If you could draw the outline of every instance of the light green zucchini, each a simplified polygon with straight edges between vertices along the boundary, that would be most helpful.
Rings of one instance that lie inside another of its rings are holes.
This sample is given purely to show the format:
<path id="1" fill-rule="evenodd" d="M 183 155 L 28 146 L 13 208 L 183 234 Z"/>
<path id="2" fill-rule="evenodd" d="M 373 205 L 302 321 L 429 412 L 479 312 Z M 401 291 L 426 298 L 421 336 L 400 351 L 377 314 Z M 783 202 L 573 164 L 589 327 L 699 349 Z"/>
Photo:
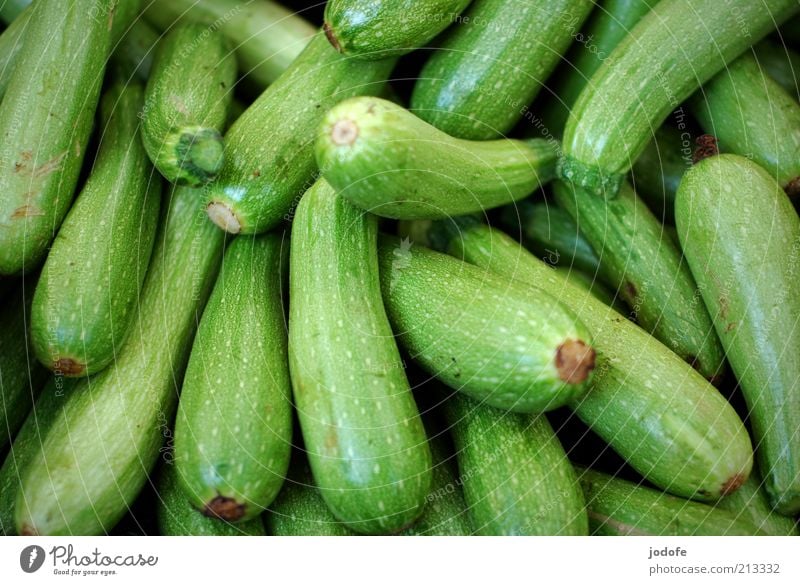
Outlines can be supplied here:
<path id="1" fill-rule="evenodd" d="M 789 47 L 780 45 L 768 39 L 766 39 L 752 47 L 759 66 L 788 93 L 796 99 L 800 99 L 800 54 Z"/>
<path id="2" fill-rule="evenodd" d="M 328 112 L 317 133 L 316 159 L 324 177 L 341 195 L 360 208 L 382 216 L 403 219 L 433 219 L 487 210 L 527 196 L 554 176 L 557 153 L 556 146 L 543 139 L 521 140 L 468 141 L 450 137 L 396 104 L 374 97 L 359 97 L 342 102 Z"/>
<path id="3" fill-rule="evenodd" d="M 0 35 L 0 100 L 4 96 L 11 78 L 16 67 L 16 63 L 23 43 L 24 34 L 28 26 L 32 9 L 28 8 L 5 29 Z"/>
<path id="4" fill-rule="evenodd" d="M 800 327 L 796 324 L 800 310 L 800 299 L 794 294 L 800 241 L 800 221 L 790 201 L 773 177 L 754 162 L 737 155 L 719 155 L 704 159 L 687 172 L 681 184 L 676 201 L 676 225 L 683 250 L 746 401 L 765 489 L 774 508 L 781 513 L 791 516 L 800 512 L 800 348 Z"/>
<path id="5" fill-rule="evenodd" d="M 773 536 L 800 536 L 800 530 L 794 519 L 780 515 L 774 511 L 764 490 L 762 481 L 758 472 L 754 471 L 743 485 L 731 495 L 723 497 L 716 503 L 716 507 L 727 511 L 749 522 L 767 534 Z"/>
<path id="6" fill-rule="evenodd" d="M 314 479 L 333 514 L 355 531 L 369 533 L 399 532 L 421 515 L 431 481 L 431 457 L 425 433 L 381 299 L 376 249 L 377 219 L 350 205 L 321 179 L 305 194 L 298 207 L 292 231 L 290 277 L 289 361 L 296 408 Z"/>

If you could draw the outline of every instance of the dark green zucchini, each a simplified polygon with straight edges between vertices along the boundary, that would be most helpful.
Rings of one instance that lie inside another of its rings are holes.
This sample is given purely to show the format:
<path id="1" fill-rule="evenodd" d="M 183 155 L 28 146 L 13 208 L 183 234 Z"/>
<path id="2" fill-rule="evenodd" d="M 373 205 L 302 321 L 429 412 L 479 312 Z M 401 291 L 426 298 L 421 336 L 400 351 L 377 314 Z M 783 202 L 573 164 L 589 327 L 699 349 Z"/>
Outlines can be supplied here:
<path id="1" fill-rule="evenodd" d="M 112 58 L 117 69 L 117 74 L 126 80 L 136 78 L 141 82 L 145 83 L 149 77 L 160 35 L 144 18 L 138 18 L 125 33 L 115 48 Z"/>
<path id="2" fill-rule="evenodd" d="M 17 19 L 22 12 L 31 4 L 32 0 L 3 0 L 0 6 L 0 20 L 7 24 L 10 24 Z"/>
<path id="3" fill-rule="evenodd" d="M 759 66 L 787 92 L 796 99 L 800 99 L 800 54 L 789 47 L 780 45 L 766 38 L 765 40 L 752 47 Z"/>

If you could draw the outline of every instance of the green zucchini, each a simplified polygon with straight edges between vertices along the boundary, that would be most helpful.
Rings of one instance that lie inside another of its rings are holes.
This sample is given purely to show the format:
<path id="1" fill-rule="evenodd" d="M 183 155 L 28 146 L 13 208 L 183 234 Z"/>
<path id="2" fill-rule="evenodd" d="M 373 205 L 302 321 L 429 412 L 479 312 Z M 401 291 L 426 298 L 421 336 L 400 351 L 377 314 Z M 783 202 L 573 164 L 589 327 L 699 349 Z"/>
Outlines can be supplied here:
<path id="1" fill-rule="evenodd" d="M 764 490 L 762 481 L 758 474 L 755 470 L 743 485 L 731 495 L 722 498 L 716 503 L 716 507 L 727 511 L 749 521 L 759 529 L 771 536 L 800 536 L 800 529 L 796 523 L 795 519 L 782 516 L 774 511 Z"/>
<path id="2" fill-rule="evenodd" d="M 557 298 L 572 309 L 591 331 L 597 352 L 597 363 L 590 391 L 571 405 L 576 414 L 643 476 L 662 489 L 683 497 L 711 500 L 732 492 L 748 477 L 752 464 L 752 449 L 747 431 L 728 401 L 698 373 L 649 334 L 589 294 L 568 282 L 545 263 L 538 260 L 508 236 L 470 218 L 459 218 L 457 222 L 440 222 L 431 228 L 441 230 L 439 243 L 456 257 L 538 290 L 531 291 L 531 298 L 538 297 L 540 290 Z"/>
<path id="3" fill-rule="evenodd" d="M 745 156 L 760 165 L 774 177 L 792 198 L 800 194 L 800 104 L 763 70 L 752 54 L 746 54 L 736 60 L 704 86 L 692 102 L 692 111 L 705 131 L 718 139 L 720 149 Z"/>
<path id="4" fill-rule="evenodd" d="M 495 410 L 462 396 L 452 395 L 445 402 L 445 411 L 454 441 L 465 498 L 476 534 L 485 536 L 502 535 L 588 535 L 588 528 L 584 500 L 572 466 L 545 416 L 541 414 L 529 416 Z"/>
<path id="5" fill-rule="evenodd" d="M 180 483 L 178 470 L 173 462 L 166 462 L 161 465 L 156 486 L 158 497 L 156 513 L 159 533 L 164 536 L 265 536 L 264 524 L 261 518 L 257 517 L 234 524 L 217 518 L 210 518 L 203 515 L 189 502 Z"/>
<path id="6" fill-rule="evenodd" d="M 423 247 L 413 247 L 410 242 L 386 236 L 381 238 L 379 251 L 383 297 L 394 331 L 413 359 L 427 371 L 451 387 L 495 407 L 520 412 L 541 412 L 557 408 L 581 396 L 588 387 L 595 361 L 592 338 L 574 313 L 548 294 L 543 293 L 532 298 L 525 288 Z"/>
<path id="7" fill-rule="evenodd" d="M 661 125 L 670 112 L 733 59 L 800 9 L 796 0 L 698 0 L 687 6 L 686 0 L 660 0 L 616 47 L 590 80 L 573 108 L 564 132 L 564 151 L 560 167 L 561 177 L 592 194 L 612 198 L 618 194 L 627 171 L 652 137 L 652 129 Z"/>
<path id="8" fill-rule="evenodd" d="M 138 18 L 125 33 L 115 48 L 112 58 L 118 69 L 118 74 L 124 79 L 135 79 L 145 83 L 149 77 L 160 35 L 144 18 Z"/>
<path id="9" fill-rule="evenodd" d="M 324 29 L 329 41 L 336 50 L 345 55 L 359 59 L 370 60 L 401 56 L 425 45 L 454 21 L 471 0 L 329 0 L 325 6 Z"/>
<path id="10" fill-rule="evenodd" d="M 800 432 L 800 330 L 796 325 L 800 302 L 795 294 L 796 251 L 800 248 L 800 221 L 791 203 L 772 176 L 752 161 L 737 155 L 719 155 L 704 159 L 687 172 L 681 184 L 676 201 L 676 225 L 686 259 L 693 273 L 746 401 L 765 489 L 774 508 L 782 514 L 793 515 L 800 512 Z"/>
<path id="11" fill-rule="evenodd" d="M 752 47 L 759 66 L 788 93 L 796 99 L 800 99 L 800 62 L 800 54 L 788 47 L 780 45 L 766 38 L 765 40 Z"/>
<path id="12" fill-rule="evenodd" d="M 0 316 L 0 451 L 9 443 L 29 412 L 34 398 L 44 383 L 46 372 L 32 356 L 27 328 L 30 318 L 30 308 L 33 296 L 33 283 L 24 283 L 8 294 L 8 298 L 3 300 Z"/>
<path id="13" fill-rule="evenodd" d="M 4 153 L 0 160 L 0 261 L 0 274 L 13 274 L 35 268 L 46 254 L 48 246 L 69 207 L 87 145 L 111 41 L 109 18 L 97 18 L 98 11 L 112 16 L 119 0 L 71 0 L 66 3 L 59 0 L 38 0 L 32 7 L 30 23 L 26 28 L 19 54 L 0 108 L 0 133 L 3 137 Z"/>
<path id="14" fill-rule="evenodd" d="M 603 284 L 598 281 L 594 275 L 590 275 L 568 267 L 556 266 L 555 271 L 565 279 L 576 286 L 590 293 L 605 304 L 613 308 L 622 315 L 626 315 L 627 311 L 616 294 L 612 294 Z"/>
<path id="15" fill-rule="evenodd" d="M 463 139 L 486 140 L 505 136 L 522 117 L 530 115 L 528 107 L 543 86 L 594 5 L 591 0 L 474 0 L 460 21 L 442 39 L 439 50 L 432 54 L 421 71 L 412 95 L 411 108 L 417 115 L 448 134 Z"/>
<path id="16" fill-rule="evenodd" d="M 128 334 L 135 315 L 136 305 L 150 260 L 157 228 L 160 204 L 160 178 L 152 175 L 152 169 L 140 140 L 138 114 L 143 102 L 143 88 L 136 84 L 123 85 L 117 82 L 102 98 L 103 137 L 93 171 L 68 214 L 50 249 L 33 300 L 31 326 L 33 346 L 39 361 L 52 370 L 71 378 L 99 372 L 114 361 Z"/>
<path id="17" fill-rule="evenodd" d="M 144 17 L 163 33 L 179 22 L 194 22 L 204 25 L 210 30 L 220 30 L 235 48 L 236 57 L 241 73 L 256 86 L 263 89 L 275 81 L 294 61 L 315 33 L 314 27 L 301 16 L 272 0 L 148 0 L 145 7 Z"/>
<path id="18" fill-rule="evenodd" d="M 425 433 L 381 299 L 376 249 L 377 219 L 350 205 L 321 179 L 302 198 L 293 224 L 290 269 L 289 361 L 296 408 L 315 481 L 335 516 L 360 533 L 397 532 L 415 520 L 422 511 L 431 481 L 431 457 Z"/>
<path id="19" fill-rule="evenodd" d="M 23 36 L 28 27 L 29 22 L 32 9 L 28 8 L 5 29 L 0 36 L 0 100 L 5 94 L 9 83 L 15 69 L 18 56 L 22 47 Z"/>
<path id="20" fill-rule="evenodd" d="M 733 513 L 704 504 L 681 499 L 625 480 L 587 469 L 580 469 L 578 475 L 585 495 L 592 535 L 601 536 L 744 536 L 765 535 L 762 531 L 748 520 Z"/>
<path id="21" fill-rule="evenodd" d="M 31 4 L 32 0 L 3 0 L 2 5 L 0 5 L 0 20 L 9 25 L 18 18 L 21 13 Z"/>
<path id="22" fill-rule="evenodd" d="M 23 496 L 16 498 L 15 521 L 20 534 L 97 534 L 110 530 L 126 511 L 145 482 L 158 457 L 164 437 L 171 434 L 169 428 L 177 398 L 176 381 L 182 378 L 196 324 L 218 269 L 224 235 L 202 218 L 197 192 L 188 188 L 177 188 L 165 203 L 155 249 L 141 295 L 131 334 L 119 351 L 112 366 L 88 379 L 84 379 L 71 391 L 61 409 L 57 420 L 44 439 L 41 450 L 31 461 L 22 477 Z"/>
<path id="23" fill-rule="evenodd" d="M 403 219 L 433 219 L 487 210 L 527 196 L 554 176 L 557 154 L 557 146 L 543 139 L 521 140 L 468 141 L 450 137 L 396 104 L 374 97 L 361 97 L 344 101 L 329 111 L 318 131 L 316 150 L 317 162 L 325 178 L 341 195 L 360 208 L 382 216 Z"/>
<path id="24" fill-rule="evenodd" d="M 169 181 L 177 184 L 198 187 L 213 180 L 221 169 L 224 158 L 224 148 L 221 133 L 225 127 L 228 108 L 233 96 L 233 87 L 236 77 L 236 63 L 223 35 L 217 31 L 209 31 L 204 25 L 187 23 L 175 27 L 160 41 L 147 86 L 143 117 L 142 138 L 148 154 L 154 165 Z"/>
<path id="25" fill-rule="evenodd" d="M 294 207 L 313 182 L 316 169 L 313 141 L 318 127 L 326 111 L 339 101 L 358 94 L 379 92 L 393 66 L 393 61 L 358 62 L 339 55 L 322 35 L 318 35 L 283 75 L 262 94 L 240 117 L 225 134 L 226 158 L 218 180 L 209 186 L 207 197 L 207 214 L 219 227 L 231 233 L 261 233 L 292 217 Z M 270 138 L 265 142 L 264 133 L 268 128 Z"/>
<path id="26" fill-rule="evenodd" d="M 182 389 L 175 431 L 175 451 L 179 477 L 189 500 L 206 515 L 232 521 L 251 519 L 262 512 L 274 499 L 281 487 L 288 467 L 292 440 L 292 410 L 283 301 L 282 257 L 289 246 L 279 233 L 253 238 L 237 238 L 227 249 L 221 271 L 198 328 Z"/>
<path id="27" fill-rule="evenodd" d="M 688 267 L 682 260 L 681 252 L 660 223 L 636 195 L 627 181 L 623 184 L 619 196 L 612 200 L 605 201 L 584 190 L 560 181 L 553 186 L 556 202 L 571 215 L 600 258 L 602 271 L 610 285 L 628 305 L 640 325 L 709 379 L 718 379 L 723 372 L 724 358 L 721 346 L 713 331 L 713 325 L 706 309 L 696 293 L 697 288 Z"/>

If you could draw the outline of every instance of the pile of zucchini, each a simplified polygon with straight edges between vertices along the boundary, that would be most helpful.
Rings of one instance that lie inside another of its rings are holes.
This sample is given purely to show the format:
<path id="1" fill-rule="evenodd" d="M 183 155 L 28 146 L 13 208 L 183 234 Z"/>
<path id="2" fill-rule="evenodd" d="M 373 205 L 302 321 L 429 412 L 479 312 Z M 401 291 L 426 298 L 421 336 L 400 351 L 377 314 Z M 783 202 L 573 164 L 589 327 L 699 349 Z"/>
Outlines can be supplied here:
<path id="1" fill-rule="evenodd" d="M 800 108 L 797 0 L 332 0 L 317 11 L 269 0 L 18 0 L 1 4 L 0 52 L 0 533 L 26 535 L 162 534 L 167 535 L 796 535 L 800 501 L 800 269 Z"/>

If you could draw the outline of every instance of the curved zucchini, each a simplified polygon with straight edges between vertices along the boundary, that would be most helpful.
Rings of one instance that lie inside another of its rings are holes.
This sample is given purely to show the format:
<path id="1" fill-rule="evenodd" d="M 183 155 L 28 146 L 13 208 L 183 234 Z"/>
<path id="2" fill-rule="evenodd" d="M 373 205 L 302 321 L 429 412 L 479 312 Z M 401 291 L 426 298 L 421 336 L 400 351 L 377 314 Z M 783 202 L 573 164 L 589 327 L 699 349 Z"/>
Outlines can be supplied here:
<path id="1" fill-rule="evenodd" d="M 752 54 L 746 54 L 736 60 L 704 86 L 693 101 L 693 112 L 705 131 L 718 139 L 720 148 L 749 158 L 769 172 L 792 198 L 800 195 L 800 104 L 763 70 Z"/>
<path id="2" fill-rule="evenodd" d="M 788 47 L 777 44 L 767 39 L 752 47 L 759 66 L 788 93 L 796 99 L 800 99 L 800 54 Z"/>
<path id="3" fill-rule="evenodd" d="M 15 69 L 19 54 L 21 50 L 25 31 L 28 29 L 32 9 L 28 8 L 5 29 L 0 36 L 0 101 L 5 94 L 9 83 Z"/>
<path id="4" fill-rule="evenodd" d="M 527 140 L 468 141 L 450 137 L 396 104 L 374 97 L 359 97 L 340 103 L 328 113 L 318 131 L 316 146 L 317 162 L 325 178 L 341 195 L 360 208 L 382 216 L 403 219 L 433 219 L 487 210 L 527 196 L 554 176 L 557 153 L 555 145 L 543 139 Z"/>
<path id="5" fill-rule="evenodd" d="M 528 112 L 527 108 L 544 84 L 594 5 L 591 0 L 474 0 L 461 20 L 446 33 L 439 50 L 433 53 L 421 71 L 411 99 L 411 107 L 417 115 L 446 133 L 463 139 L 486 140 L 504 136 Z"/>
<path id="6" fill-rule="evenodd" d="M 256 86 L 262 89 L 273 83 L 295 60 L 315 33 L 315 28 L 301 16 L 272 0 L 148 0 L 145 7 L 144 17 L 163 33 L 180 22 L 194 22 L 213 30 L 220 30 L 229 40 L 235 51 L 240 72 Z"/>
<path id="7" fill-rule="evenodd" d="M 376 249 L 377 219 L 350 205 L 321 179 L 302 197 L 292 229 L 290 276 L 289 362 L 296 406 L 305 445 L 315 480 L 334 515 L 355 531 L 369 533 L 397 532 L 420 516 L 431 483 L 431 457 L 424 430 L 381 299 Z"/>
<path id="8" fill-rule="evenodd" d="M 758 473 L 754 471 L 743 485 L 731 495 L 722 498 L 716 503 L 716 507 L 734 514 L 738 517 L 748 521 L 767 534 L 773 536 L 800 536 L 800 530 L 794 518 L 782 516 L 774 511 L 763 488 L 763 483 Z"/>
<path id="9" fill-rule="evenodd" d="M 704 159 L 687 172 L 681 184 L 676 202 L 676 225 L 687 262 L 694 275 L 747 404 L 765 489 L 774 508 L 782 514 L 793 515 L 800 511 L 800 335 L 797 323 L 800 301 L 795 294 L 796 251 L 800 243 L 800 221 L 792 205 L 773 177 L 752 161 L 737 155 L 719 155 Z"/>
<path id="10" fill-rule="evenodd" d="M 203 219 L 196 191 L 179 187 L 172 193 L 163 212 L 156 245 L 141 295 L 131 334 L 119 351 L 113 365 L 91 378 L 81 380 L 64 401 L 58 420 L 44 439 L 41 452 L 33 458 L 22 477 L 24 495 L 17 498 L 15 506 L 16 527 L 21 534 L 98 534 L 110 530 L 127 510 L 145 482 L 157 459 L 177 401 L 176 381 L 182 378 L 196 324 L 218 269 L 224 235 Z"/>
<path id="11" fill-rule="evenodd" d="M 697 0 L 688 6 L 685 0 L 661 0 L 617 46 L 593 76 L 575 104 L 564 132 L 564 152 L 560 167 L 561 177 L 592 194 L 611 199 L 619 193 L 625 174 L 652 137 L 652 129 L 661 125 L 671 111 L 738 55 L 800 9 L 796 0 Z"/>
<path id="12" fill-rule="evenodd" d="M 173 462 L 165 462 L 161 466 L 156 486 L 158 499 L 156 513 L 159 533 L 164 536 L 262 536 L 266 535 L 264 524 L 261 518 L 257 517 L 234 524 L 218 518 L 210 518 L 200 513 L 187 499 L 180 483 L 178 470 Z"/>
<path id="13" fill-rule="evenodd" d="M 445 402 L 445 411 L 454 441 L 466 502 L 477 535 L 588 535 L 588 526 L 584 500 L 574 470 L 545 416 L 541 415 L 528 416 L 498 411 L 459 395 L 452 395 Z"/>
<path id="14" fill-rule="evenodd" d="M 103 138 L 93 171 L 69 212 L 48 254 L 34 297 L 31 317 L 33 346 L 40 362 L 50 369 L 68 377 L 78 377 L 99 372 L 113 362 L 128 335 L 135 316 L 136 305 L 150 260 L 156 233 L 160 204 L 160 179 L 152 174 L 152 169 L 140 140 L 138 113 L 142 105 L 143 91 L 140 85 L 117 83 L 103 97 L 101 107 L 104 119 Z"/>
<path id="15" fill-rule="evenodd" d="M 175 452 L 180 481 L 189 500 L 206 515 L 230 521 L 247 520 L 261 513 L 274 499 L 281 487 L 288 468 L 292 441 L 292 410 L 282 289 L 285 282 L 282 271 L 282 257 L 289 247 L 280 233 L 253 238 L 236 238 L 226 252 L 221 271 L 198 328 L 181 393 L 175 431 Z"/>
<path id="16" fill-rule="evenodd" d="M 534 299 L 540 290 L 553 296 L 572 309 L 591 331 L 597 353 L 597 364 L 590 390 L 571 405 L 577 415 L 643 476 L 662 489 L 683 497 L 712 500 L 735 490 L 750 474 L 753 452 L 748 434 L 737 414 L 725 398 L 698 373 L 654 338 L 585 291 L 571 284 L 505 234 L 464 217 L 454 226 L 449 222 L 440 222 L 442 242 L 450 254 L 503 276 L 537 288 L 529 295 Z"/>
<path id="17" fill-rule="evenodd" d="M 316 169 L 313 141 L 318 127 L 326 111 L 339 101 L 355 95 L 380 91 L 393 66 L 393 61 L 358 62 L 340 55 L 331 47 L 323 35 L 318 35 L 283 75 L 262 94 L 239 118 L 225 134 L 226 159 L 218 179 L 208 187 L 207 214 L 219 227 L 231 233 L 261 233 L 292 217 L 294 207 L 312 183 Z M 269 128 L 269 140 L 264 140 L 264 130 Z"/>
<path id="18" fill-rule="evenodd" d="M 144 18 L 138 18 L 125 33 L 115 48 L 112 58 L 118 69 L 118 74 L 122 79 L 129 80 L 135 78 L 144 83 L 148 81 L 160 35 Z"/>
<path id="19" fill-rule="evenodd" d="M 41 0 L 37 0 L 32 9 L 15 66 L 0 108 L 0 133 L 3 137 L 4 153 L 0 160 L 0 261 L 0 274 L 12 274 L 33 269 L 39 264 L 70 205 L 91 129 L 111 40 L 109 17 L 97 18 L 97 11 L 112 17 L 119 0 Z"/>
<path id="20" fill-rule="evenodd" d="M 748 520 L 730 512 L 701 503 L 689 501 L 595 471 L 584 469 L 577 471 L 585 495 L 592 536 L 753 536 L 766 534 Z"/>
<path id="21" fill-rule="evenodd" d="M 425 45 L 454 21 L 471 0 L 331 0 L 325 5 L 324 28 L 327 37 L 333 47 L 342 54 L 359 59 L 370 60 L 401 56 Z"/>
<path id="22" fill-rule="evenodd" d="M 413 359 L 427 371 L 453 388 L 495 407 L 520 412 L 541 412 L 557 408 L 581 396 L 588 387 L 595 363 L 595 354 L 591 337 L 584 326 L 572 312 L 547 293 L 532 298 L 524 288 L 426 248 L 412 246 L 410 242 L 386 236 L 381 238 L 379 251 L 383 297 L 394 331 Z"/>
<path id="23" fill-rule="evenodd" d="M 188 23 L 176 26 L 160 41 L 147 86 L 143 114 L 142 138 L 148 154 L 154 165 L 169 181 L 177 184 L 198 187 L 213 180 L 221 169 L 225 157 L 222 136 L 226 123 L 228 109 L 233 96 L 233 85 L 236 79 L 236 63 L 223 35 L 217 31 L 209 31 L 204 25 Z"/>

